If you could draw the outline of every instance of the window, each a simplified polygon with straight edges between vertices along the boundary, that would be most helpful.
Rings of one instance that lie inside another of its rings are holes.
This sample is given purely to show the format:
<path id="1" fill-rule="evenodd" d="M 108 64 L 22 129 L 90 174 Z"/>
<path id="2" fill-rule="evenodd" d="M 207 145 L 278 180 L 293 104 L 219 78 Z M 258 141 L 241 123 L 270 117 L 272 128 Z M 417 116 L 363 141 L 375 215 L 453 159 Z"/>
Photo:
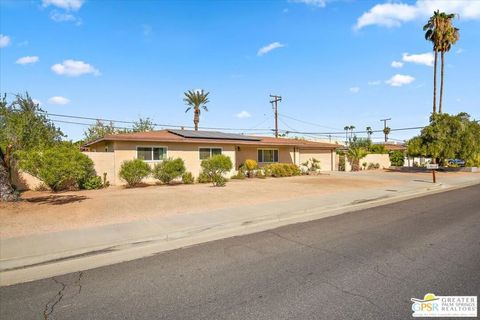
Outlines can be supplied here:
<path id="1" fill-rule="evenodd" d="M 261 163 L 265 163 L 278 162 L 278 149 L 258 149 L 258 162 Z"/>
<path id="2" fill-rule="evenodd" d="M 219 155 L 222 154 L 222 149 L 220 148 L 199 148 L 199 156 L 200 160 L 204 160 L 209 158 L 215 155 Z"/>
<path id="3" fill-rule="evenodd" d="M 167 152 L 167 148 L 161 147 L 137 147 L 137 158 L 146 161 L 160 161 L 165 159 L 166 157 Z"/>

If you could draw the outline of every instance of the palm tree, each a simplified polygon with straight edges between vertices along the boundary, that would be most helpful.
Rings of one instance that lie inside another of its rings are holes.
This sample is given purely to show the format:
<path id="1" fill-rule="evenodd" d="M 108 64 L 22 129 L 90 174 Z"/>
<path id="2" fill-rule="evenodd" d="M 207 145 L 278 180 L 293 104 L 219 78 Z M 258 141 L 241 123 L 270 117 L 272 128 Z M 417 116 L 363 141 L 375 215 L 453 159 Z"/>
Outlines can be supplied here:
<path id="1" fill-rule="evenodd" d="M 448 52 L 454 44 L 458 41 L 459 37 L 459 29 L 452 25 L 452 21 L 456 14 L 447 14 L 443 12 L 440 14 L 441 24 L 441 28 L 442 34 L 440 42 L 439 50 L 441 54 L 441 78 L 440 89 L 439 108 L 438 112 L 442 114 L 443 89 L 444 85 L 444 59 L 445 52 Z"/>
<path id="2" fill-rule="evenodd" d="M 210 102 L 208 98 L 209 92 L 205 92 L 202 88 L 202 90 L 189 90 L 183 94 L 186 96 L 183 100 L 188 107 L 185 112 L 187 112 L 193 108 L 194 113 L 194 117 L 193 121 L 194 123 L 194 127 L 197 132 L 200 119 L 200 109 L 202 108 L 206 111 L 208 111 L 206 104 Z"/>
<path id="3" fill-rule="evenodd" d="M 349 126 L 350 134 L 350 139 L 354 138 L 353 137 L 353 131 L 355 128 L 355 126 L 351 125 Z"/>
<path id="4" fill-rule="evenodd" d="M 389 141 L 388 140 L 388 136 L 391 130 L 389 127 L 385 127 L 383 130 L 383 131 L 385 138 L 385 142 Z"/>
<path id="5" fill-rule="evenodd" d="M 441 39 L 440 32 L 440 13 L 438 9 L 429 19 L 426 25 L 424 25 L 423 30 L 426 31 L 425 35 L 425 39 L 432 42 L 433 46 L 434 54 L 434 66 L 433 100 L 433 114 L 437 113 L 436 112 L 436 99 L 437 67 L 438 53 L 440 49 L 440 37 Z"/>
<path id="6" fill-rule="evenodd" d="M 346 140 L 345 141 L 347 146 L 348 142 L 348 132 L 350 127 L 349 126 L 345 126 L 344 128 L 346 136 Z"/>
<path id="7" fill-rule="evenodd" d="M 368 127 L 367 125 L 366 130 L 368 137 L 368 139 L 371 139 L 371 135 L 373 134 L 373 131 L 371 127 L 369 125 Z"/>
<path id="8" fill-rule="evenodd" d="M 359 171 L 360 167 L 360 160 L 365 157 L 368 153 L 366 149 L 361 147 L 355 147 L 353 148 L 349 148 L 348 152 L 347 153 L 348 160 L 349 160 L 352 166 L 352 171 Z"/>

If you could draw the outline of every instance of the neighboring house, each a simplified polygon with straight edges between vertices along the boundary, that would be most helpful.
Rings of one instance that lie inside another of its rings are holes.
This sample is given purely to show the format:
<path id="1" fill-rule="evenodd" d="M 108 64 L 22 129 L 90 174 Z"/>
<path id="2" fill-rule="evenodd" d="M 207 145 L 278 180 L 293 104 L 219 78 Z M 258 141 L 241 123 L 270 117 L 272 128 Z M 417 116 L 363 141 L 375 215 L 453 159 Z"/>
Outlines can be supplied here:
<path id="1" fill-rule="evenodd" d="M 194 176 L 198 176 L 201 170 L 201 161 L 217 154 L 223 154 L 230 157 L 234 166 L 231 175 L 246 159 L 255 159 L 261 167 L 266 164 L 275 162 L 300 164 L 311 158 L 315 158 L 321 161 L 321 171 L 328 171 L 335 170 L 336 166 L 335 159 L 335 150 L 339 145 L 296 139 L 265 137 L 207 131 L 177 130 L 162 130 L 156 131 L 108 135 L 84 145 L 85 153 L 92 158 L 98 175 L 107 172 L 107 177 L 112 184 L 123 184 L 118 175 L 121 166 L 124 161 L 138 158 L 150 163 L 154 164 L 168 158 L 182 158 L 187 168 Z"/>

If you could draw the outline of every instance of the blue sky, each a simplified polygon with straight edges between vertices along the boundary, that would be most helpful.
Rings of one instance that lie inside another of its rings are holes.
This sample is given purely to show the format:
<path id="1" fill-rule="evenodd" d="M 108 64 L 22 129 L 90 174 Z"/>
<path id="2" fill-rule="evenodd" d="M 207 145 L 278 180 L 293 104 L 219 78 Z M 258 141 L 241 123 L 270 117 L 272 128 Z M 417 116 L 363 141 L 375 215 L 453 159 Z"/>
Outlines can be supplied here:
<path id="1" fill-rule="evenodd" d="M 468 112 L 476 119 L 480 118 L 478 93 L 480 89 L 479 67 L 480 45 L 480 1 L 406 1 L 400 2 L 339 0 L 217 1 L 91 1 L 74 0 L 0 1 L 0 91 L 10 93 L 27 91 L 50 113 L 130 120 L 147 117 L 164 124 L 192 125 L 192 113 L 184 113 L 183 92 L 189 89 L 204 89 L 210 92 L 209 112 L 202 113 L 200 127 L 257 128 L 260 134 L 264 128 L 273 128 L 273 122 L 269 94 L 280 94 L 284 98 L 280 105 L 280 129 L 314 132 L 339 131 L 346 125 L 353 125 L 361 131 L 367 126 L 382 129 L 381 118 L 391 117 L 390 127 L 395 128 L 426 125 L 432 106 L 432 88 L 431 45 L 423 39 L 422 27 L 429 13 L 437 8 L 460 14 L 455 23 L 460 29 L 461 39 L 446 57 L 444 109 L 448 113 Z M 85 126 L 57 123 L 70 139 L 81 139 Z M 415 131 L 391 133 L 393 139 L 405 139 L 415 135 Z"/>

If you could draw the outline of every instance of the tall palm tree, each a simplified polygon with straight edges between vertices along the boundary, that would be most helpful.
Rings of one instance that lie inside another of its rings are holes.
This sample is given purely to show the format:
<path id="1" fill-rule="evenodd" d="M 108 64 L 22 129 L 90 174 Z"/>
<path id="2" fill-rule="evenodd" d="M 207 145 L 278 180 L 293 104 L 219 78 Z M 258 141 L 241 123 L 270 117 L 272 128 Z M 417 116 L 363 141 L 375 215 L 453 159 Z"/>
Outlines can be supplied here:
<path id="1" fill-rule="evenodd" d="M 371 139 L 371 135 L 373 134 L 373 131 L 371 127 L 369 125 L 367 128 L 366 126 L 366 130 L 368 137 L 368 139 Z"/>
<path id="2" fill-rule="evenodd" d="M 439 50 L 441 54 L 441 81 L 440 86 L 439 109 L 439 113 L 443 113 L 442 112 L 443 90 L 444 86 L 444 69 L 445 53 L 449 51 L 454 44 L 459 40 L 459 29 L 453 26 L 452 21 L 456 14 L 447 14 L 443 12 L 440 15 L 441 28 L 442 34 L 439 46 Z"/>
<path id="3" fill-rule="evenodd" d="M 384 136 L 385 140 L 384 138 L 385 144 L 388 140 L 388 136 L 391 130 L 389 127 L 385 127 L 383 130 Z"/>
<path id="4" fill-rule="evenodd" d="M 350 127 L 349 126 L 345 126 L 344 128 L 346 136 L 346 140 L 345 141 L 347 146 L 348 142 L 348 132 Z"/>
<path id="5" fill-rule="evenodd" d="M 349 126 L 350 134 L 350 139 L 354 138 L 353 137 L 353 131 L 355 128 L 355 126 L 351 125 Z"/>
<path id="6" fill-rule="evenodd" d="M 210 102 L 208 98 L 209 92 L 205 92 L 202 88 L 202 90 L 189 90 L 184 93 L 185 97 L 183 100 L 188 107 L 185 112 L 187 112 L 193 108 L 194 116 L 193 123 L 194 121 L 194 127 L 197 132 L 198 126 L 200 119 L 200 111 L 202 107 L 206 111 L 208 111 L 206 104 Z"/>
<path id="7" fill-rule="evenodd" d="M 437 113 L 436 112 L 436 97 L 437 71 L 437 67 L 438 53 L 440 49 L 440 41 L 441 37 L 440 26 L 440 14 L 439 10 L 435 10 L 433 15 L 429 18 L 428 23 L 424 25 L 423 30 L 426 31 L 425 35 L 425 39 L 432 42 L 433 46 L 434 56 L 434 64 L 433 69 L 434 67 L 433 94 L 433 114 Z"/>

